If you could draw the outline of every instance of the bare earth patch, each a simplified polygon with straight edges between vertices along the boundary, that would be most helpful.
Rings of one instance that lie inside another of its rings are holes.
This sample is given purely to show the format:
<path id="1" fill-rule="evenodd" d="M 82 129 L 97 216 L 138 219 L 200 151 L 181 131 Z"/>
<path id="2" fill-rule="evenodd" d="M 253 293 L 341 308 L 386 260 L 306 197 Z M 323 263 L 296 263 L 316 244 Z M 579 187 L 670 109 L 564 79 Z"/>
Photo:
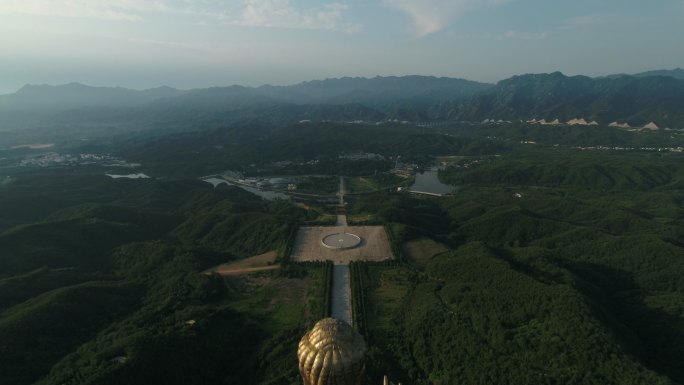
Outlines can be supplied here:
<path id="1" fill-rule="evenodd" d="M 411 261 L 415 263 L 418 267 L 423 268 L 433 256 L 443 253 L 450 249 L 448 247 L 429 238 L 422 238 L 404 243 L 402 249 L 405 256 Z"/>
<path id="2" fill-rule="evenodd" d="M 382 226 L 338 226 L 334 227 L 301 227 L 298 232 L 291 256 L 292 262 L 317 261 L 329 260 L 336 264 L 347 264 L 352 261 L 380 261 L 393 258 L 388 238 Z M 343 232 L 355 234 L 361 238 L 361 242 L 359 246 L 349 249 L 331 249 L 324 247 L 321 240 L 327 235 Z"/>
<path id="3" fill-rule="evenodd" d="M 390 268 L 382 267 L 370 267 L 371 275 L 378 280 L 372 285 L 369 294 L 369 300 L 366 304 L 367 306 L 366 313 L 369 326 L 374 329 L 383 329 L 389 331 L 393 330 L 396 326 L 392 314 L 396 314 L 402 305 L 411 285 L 409 281 L 409 270 L 405 267 L 394 267 Z"/>
<path id="4" fill-rule="evenodd" d="M 265 271 L 278 269 L 280 265 L 273 264 L 277 256 L 277 251 L 273 250 L 263 254 L 250 257 L 241 260 L 219 265 L 204 271 L 203 274 L 209 274 L 216 273 L 223 276 L 230 275 L 238 275 L 261 271 Z"/>

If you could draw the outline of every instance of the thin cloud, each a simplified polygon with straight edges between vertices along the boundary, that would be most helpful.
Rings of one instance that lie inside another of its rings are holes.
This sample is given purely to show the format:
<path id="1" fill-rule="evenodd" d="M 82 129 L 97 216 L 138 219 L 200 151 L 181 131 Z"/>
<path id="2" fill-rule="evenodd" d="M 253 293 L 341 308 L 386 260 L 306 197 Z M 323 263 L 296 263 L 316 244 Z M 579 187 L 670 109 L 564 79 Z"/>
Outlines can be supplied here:
<path id="1" fill-rule="evenodd" d="M 296 9 L 290 4 L 289 0 L 245 0 L 245 6 L 241 16 L 237 24 L 248 26 L 263 27 L 335 30 L 347 32 L 353 32 L 359 28 L 359 26 L 351 23 L 347 23 L 343 21 L 344 12 L 348 9 L 347 5 L 339 3 L 329 3 L 320 8 L 314 8 L 303 10 Z"/>
<path id="2" fill-rule="evenodd" d="M 385 6 L 399 10 L 409 15 L 413 19 L 412 28 L 417 37 L 422 37 L 440 31 L 453 21 L 467 12 L 480 7 L 502 4 L 512 0 L 381 0 Z"/>
<path id="3" fill-rule="evenodd" d="M 152 12 L 164 12 L 170 9 L 163 1 L 116 0 L 4 0 L 0 4 L 0 13 L 6 13 L 23 14 L 39 16 L 50 16 L 74 18 L 90 18 L 121 21 L 141 21 L 143 13 Z"/>
<path id="4" fill-rule="evenodd" d="M 633 18 L 622 14 L 614 13 L 616 14 L 591 14 L 574 17 L 565 20 L 564 25 L 566 27 L 580 27 L 596 25 L 600 25 L 622 23 L 632 23 L 638 21 Z"/>
<path id="5" fill-rule="evenodd" d="M 306 9 L 298 9 L 291 5 L 289 0 L 246 0 L 242 1 L 220 0 L 16 0 L 0 0 L 0 14 L 21 14 L 39 16 L 78 18 L 89 18 L 129 22 L 143 21 L 147 15 L 172 14 L 192 17 L 194 23 L 220 23 L 245 26 L 332 30 L 348 32 L 353 32 L 361 28 L 356 24 L 345 22 L 344 18 L 348 5 L 332 2 L 318 7 Z"/>
<path id="6" fill-rule="evenodd" d="M 509 40 L 541 40 L 546 39 L 549 35 L 549 33 L 545 31 L 543 32 L 530 32 L 524 31 L 510 30 L 505 33 L 502 37 L 502 39 Z"/>

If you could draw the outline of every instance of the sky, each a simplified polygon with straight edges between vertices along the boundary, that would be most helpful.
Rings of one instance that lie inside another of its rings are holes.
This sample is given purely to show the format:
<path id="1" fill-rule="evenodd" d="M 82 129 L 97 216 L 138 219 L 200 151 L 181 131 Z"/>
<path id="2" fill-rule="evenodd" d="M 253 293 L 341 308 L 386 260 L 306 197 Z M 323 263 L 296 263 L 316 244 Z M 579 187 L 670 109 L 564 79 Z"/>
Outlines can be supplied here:
<path id="1" fill-rule="evenodd" d="M 0 0 L 0 94 L 12 93 L 26 84 L 61 84 L 76 82 L 98 86 L 118 86 L 141 89 L 165 85 L 184 89 L 237 84 L 250 86 L 292 84 L 309 80 L 348 76 L 429 75 L 455 77 L 493 83 L 516 74 L 560 71 L 569 75 L 582 74 L 592 76 L 684 67 L 684 0 L 338 0 L 334 1 L 292 0 Z"/>

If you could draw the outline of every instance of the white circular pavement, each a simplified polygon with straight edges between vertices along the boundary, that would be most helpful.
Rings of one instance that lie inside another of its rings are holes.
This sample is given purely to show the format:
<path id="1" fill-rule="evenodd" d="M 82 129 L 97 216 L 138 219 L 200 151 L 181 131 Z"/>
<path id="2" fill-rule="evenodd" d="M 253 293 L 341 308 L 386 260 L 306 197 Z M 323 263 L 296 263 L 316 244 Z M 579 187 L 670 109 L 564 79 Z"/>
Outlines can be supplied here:
<path id="1" fill-rule="evenodd" d="M 329 234 L 321 239 L 321 243 L 327 248 L 332 249 L 348 249 L 353 248 L 357 246 L 361 243 L 361 238 L 355 234 L 347 233 L 337 233 L 333 234 Z"/>

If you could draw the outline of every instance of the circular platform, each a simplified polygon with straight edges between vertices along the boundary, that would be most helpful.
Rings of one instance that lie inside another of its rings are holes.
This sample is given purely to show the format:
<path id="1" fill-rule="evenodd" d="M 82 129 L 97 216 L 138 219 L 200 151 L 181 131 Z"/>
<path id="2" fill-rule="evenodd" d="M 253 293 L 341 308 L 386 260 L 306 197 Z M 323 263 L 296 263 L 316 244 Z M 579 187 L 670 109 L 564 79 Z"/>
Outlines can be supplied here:
<path id="1" fill-rule="evenodd" d="M 355 234 L 347 233 L 334 233 L 326 236 L 322 238 L 321 242 L 326 248 L 335 249 L 348 249 L 353 248 L 357 246 L 361 243 L 361 238 Z"/>

